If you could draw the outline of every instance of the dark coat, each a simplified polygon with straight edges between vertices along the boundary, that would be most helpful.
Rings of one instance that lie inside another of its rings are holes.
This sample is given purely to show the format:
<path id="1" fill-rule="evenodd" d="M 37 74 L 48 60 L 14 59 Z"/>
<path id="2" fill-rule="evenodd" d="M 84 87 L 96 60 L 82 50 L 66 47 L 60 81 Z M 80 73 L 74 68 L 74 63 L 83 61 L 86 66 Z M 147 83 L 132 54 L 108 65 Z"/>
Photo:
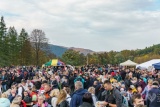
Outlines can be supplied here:
<path id="1" fill-rule="evenodd" d="M 122 78 L 122 80 L 124 80 L 126 76 L 126 73 L 123 69 L 120 73 L 120 74 Z"/>
<path id="2" fill-rule="evenodd" d="M 83 102 L 82 105 L 78 106 L 81 107 L 95 107 L 93 105 L 87 102 Z"/>
<path id="3" fill-rule="evenodd" d="M 12 102 L 15 97 L 14 95 L 13 97 L 11 93 L 8 97 L 9 101 L 10 99 L 11 104 Z"/>
<path id="4" fill-rule="evenodd" d="M 140 78 L 141 74 L 137 72 L 134 72 L 133 75 L 134 78 L 135 76 L 138 80 Z"/>
<path id="5" fill-rule="evenodd" d="M 160 92 L 159 88 L 153 88 L 148 92 L 147 103 L 147 107 L 160 107 L 160 98 L 159 100 L 160 96 Z"/>
<path id="6" fill-rule="evenodd" d="M 16 75 L 15 80 L 16 83 L 21 83 L 22 77 L 21 76 L 17 77 Z"/>
<path id="7" fill-rule="evenodd" d="M 27 96 L 25 96 L 23 100 L 24 100 L 25 103 L 28 103 L 32 102 L 32 101 L 31 97 Z"/>
<path id="8" fill-rule="evenodd" d="M 6 85 L 7 79 L 8 81 L 7 75 L 2 76 L 4 75 L 1 76 L 2 84 L 2 85 Z"/>
<path id="9" fill-rule="evenodd" d="M 132 85 L 131 81 L 127 79 L 126 78 L 124 82 L 125 82 L 126 91 L 127 90 L 128 90 L 130 86 L 131 85 Z"/>
<path id="10" fill-rule="evenodd" d="M 58 105 L 55 107 L 69 107 L 69 105 L 67 101 L 65 100 L 63 101 Z"/>
<path id="11" fill-rule="evenodd" d="M 58 84 L 57 80 L 53 80 L 52 82 L 53 88 L 52 86 L 53 89 L 58 88 Z"/>
<path id="12" fill-rule="evenodd" d="M 73 76 L 69 78 L 69 86 L 74 86 L 74 84 L 75 76 L 74 78 Z"/>
<path id="13" fill-rule="evenodd" d="M 146 86 L 146 83 L 142 80 L 141 80 L 138 85 L 139 86 L 143 87 L 142 88 L 142 92 Z"/>
<path id="14" fill-rule="evenodd" d="M 76 91 L 72 94 L 72 98 L 70 103 L 70 107 L 79 107 L 83 102 L 82 101 L 83 95 L 88 91 L 85 89 L 81 89 L 83 88 L 80 89 Z"/>
<path id="15" fill-rule="evenodd" d="M 84 88 L 87 89 L 90 87 L 90 79 L 85 79 Z"/>

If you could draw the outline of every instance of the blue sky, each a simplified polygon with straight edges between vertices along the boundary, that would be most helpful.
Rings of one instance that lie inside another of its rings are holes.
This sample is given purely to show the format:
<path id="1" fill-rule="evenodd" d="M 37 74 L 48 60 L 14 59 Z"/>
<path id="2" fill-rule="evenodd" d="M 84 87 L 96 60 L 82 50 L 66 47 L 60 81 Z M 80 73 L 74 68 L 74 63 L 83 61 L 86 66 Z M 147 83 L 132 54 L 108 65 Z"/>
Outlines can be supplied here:
<path id="1" fill-rule="evenodd" d="M 44 0 L 0 0 L 0 15 L 4 16 L 7 27 L 11 26 L 15 26 L 15 27 L 19 33 L 22 28 L 25 28 L 29 34 L 30 34 L 33 29 L 40 29 L 44 31 L 48 39 L 49 37 L 49 42 L 53 44 L 58 45 L 69 47 L 76 47 L 90 49 L 96 51 L 108 51 L 112 50 L 119 51 L 125 49 L 141 49 L 154 44 L 159 44 L 160 36 L 160 0 Z"/>

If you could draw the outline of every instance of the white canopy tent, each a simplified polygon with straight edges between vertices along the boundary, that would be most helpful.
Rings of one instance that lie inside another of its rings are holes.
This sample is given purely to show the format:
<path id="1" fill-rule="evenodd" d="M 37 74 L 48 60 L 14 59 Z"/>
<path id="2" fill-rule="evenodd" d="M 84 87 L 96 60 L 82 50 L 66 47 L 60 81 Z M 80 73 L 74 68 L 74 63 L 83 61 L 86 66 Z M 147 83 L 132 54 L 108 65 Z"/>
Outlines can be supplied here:
<path id="1" fill-rule="evenodd" d="M 138 67 L 142 68 L 146 68 L 147 69 L 151 66 L 153 65 L 151 64 L 159 63 L 160 61 L 160 59 L 155 59 L 148 61 L 138 65 L 136 65 L 136 68 L 140 68 Z"/>
<path id="2" fill-rule="evenodd" d="M 122 66 L 136 66 L 138 64 L 130 60 L 128 60 L 122 63 L 119 64 Z"/>

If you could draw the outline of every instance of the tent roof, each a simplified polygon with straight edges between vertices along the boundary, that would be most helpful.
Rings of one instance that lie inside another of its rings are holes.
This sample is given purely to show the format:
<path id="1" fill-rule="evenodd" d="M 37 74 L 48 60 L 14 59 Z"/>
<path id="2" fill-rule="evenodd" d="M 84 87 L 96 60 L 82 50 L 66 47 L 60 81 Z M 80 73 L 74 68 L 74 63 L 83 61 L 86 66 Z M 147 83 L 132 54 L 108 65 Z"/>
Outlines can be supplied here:
<path id="1" fill-rule="evenodd" d="M 136 68 L 140 67 L 147 68 L 151 66 L 153 65 L 151 64 L 159 63 L 160 61 L 160 59 L 154 59 L 149 61 L 148 61 L 138 65 L 136 65 Z"/>
<path id="2" fill-rule="evenodd" d="M 151 64 L 154 66 L 155 65 L 160 66 L 160 62 L 158 63 Z"/>
<path id="3" fill-rule="evenodd" d="M 136 66 L 138 64 L 130 60 L 128 60 L 122 63 L 119 64 L 122 66 Z"/>
<path id="4" fill-rule="evenodd" d="M 152 64 L 152 67 L 153 65 L 155 69 L 160 69 L 160 62 L 158 63 Z"/>

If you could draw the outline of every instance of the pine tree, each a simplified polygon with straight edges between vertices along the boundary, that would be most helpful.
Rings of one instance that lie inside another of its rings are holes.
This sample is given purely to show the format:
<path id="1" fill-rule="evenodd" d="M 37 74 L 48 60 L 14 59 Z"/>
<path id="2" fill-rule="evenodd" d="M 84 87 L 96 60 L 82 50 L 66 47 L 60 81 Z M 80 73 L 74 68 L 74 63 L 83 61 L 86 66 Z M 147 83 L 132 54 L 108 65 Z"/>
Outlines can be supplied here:
<path id="1" fill-rule="evenodd" d="M 9 39 L 9 48 L 8 53 L 9 51 L 9 56 L 11 64 L 15 64 L 14 65 L 18 63 L 18 58 L 17 60 L 18 56 L 17 56 L 20 50 L 19 47 L 18 40 L 18 36 L 17 32 L 14 27 L 10 27 L 8 31 L 7 36 Z"/>
<path id="2" fill-rule="evenodd" d="M 31 53 L 32 48 L 31 44 L 29 40 L 29 36 L 27 32 L 26 32 L 24 28 L 23 28 L 20 33 L 19 37 L 18 38 L 19 46 L 20 50 L 19 57 L 20 61 L 19 59 L 20 62 L 18 63 L 21 65 L 27 65 L 32 64 L 31 60 L 32 62 L 32 51 Z"/>
<path id="3" fill-rule="evenodd" d="M 1 59 L 0 64 L 2 66 L 4 66 L 6 61 L 7 56 L 5 54 L 5 50 L 4 52 L 5 47 L 3 46 L 5 46 L 5 42 L 4 39 L 6 35 L 6 30 L 7 30 L 4 20 L 3 16 L 2 15 L 0 22 L 0 61 Z"/>

